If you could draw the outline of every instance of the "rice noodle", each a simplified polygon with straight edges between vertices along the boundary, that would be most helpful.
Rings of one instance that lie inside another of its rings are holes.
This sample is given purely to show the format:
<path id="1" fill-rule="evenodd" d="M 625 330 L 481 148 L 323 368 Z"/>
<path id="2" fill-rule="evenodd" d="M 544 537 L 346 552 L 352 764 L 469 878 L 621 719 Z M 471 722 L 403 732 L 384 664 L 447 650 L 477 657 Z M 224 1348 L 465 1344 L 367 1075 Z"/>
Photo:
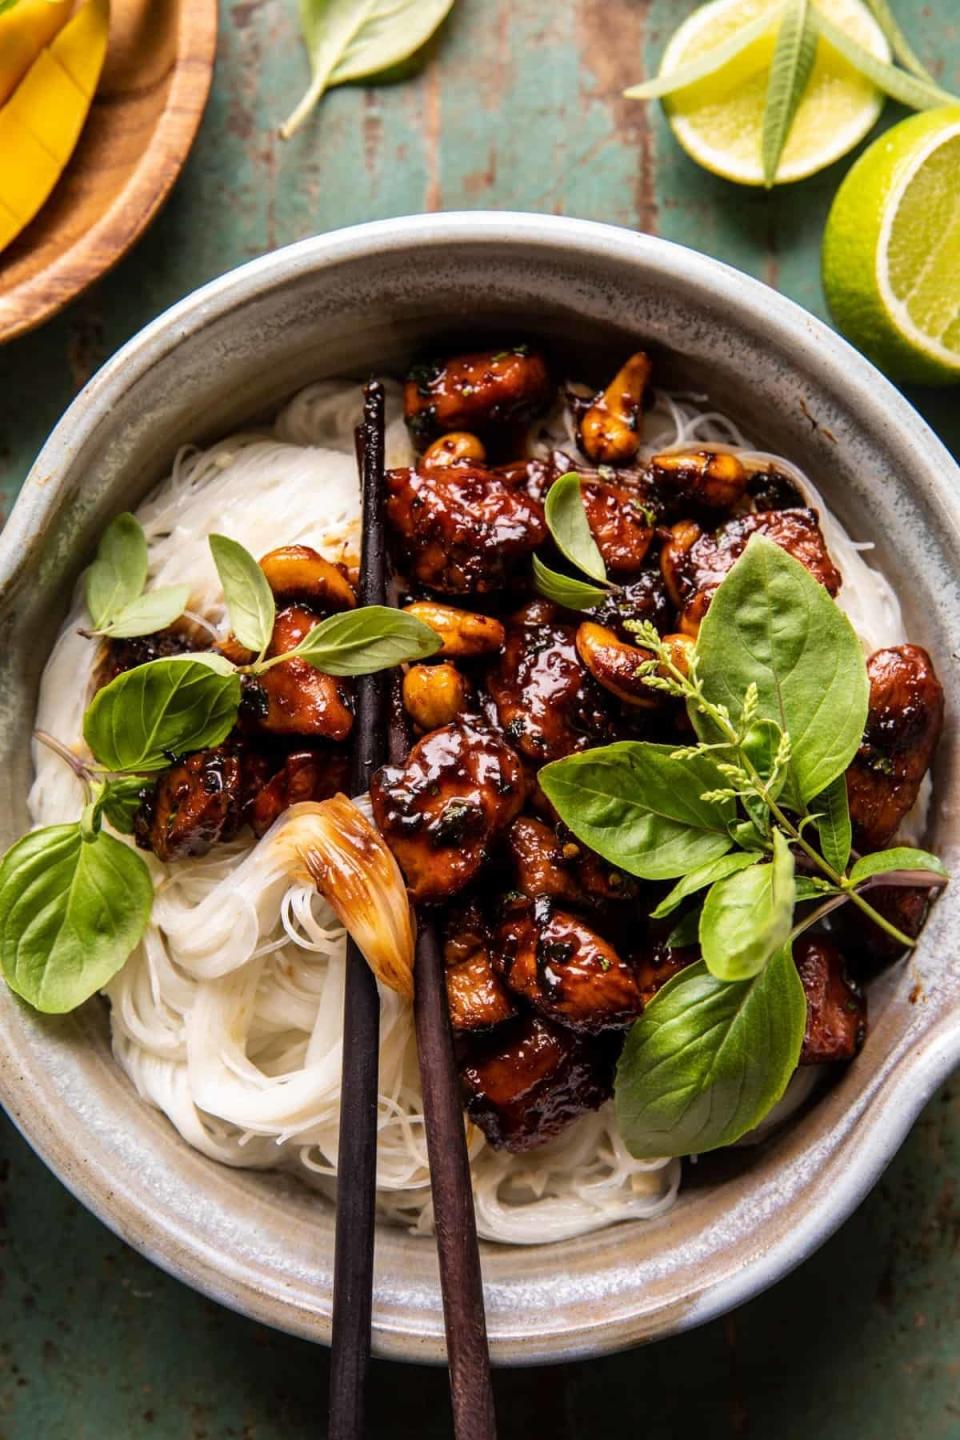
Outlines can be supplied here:
<path id="1" fill-rule="evenodd" d="M 142 945 L 108 987 L 114 1053 L 144 1099 L 164 1112 L 189 1144 L 225 1165 L 287 1168 L 329 1191 L 336 1177 L 345 932 L 313 886 L 290 876 L 288 858 L 269 836 L 255 845 L 247 836 L 215 847 L 207 856 L 166 866 L 147 856 L 157 887 L 152 919 Z M 356 385 L 329 381 L 307 387 L 288 404 L 269 429 L 229 437 L 205 450 L 185 449 L 139 513 L 149 544 L 151 585 L 190 583 L 190 608 L 216 627 L 223 620 L 223 601 L 206 541 L 210 531 L 226 533 L 258 554 L 282 544 L 309 543 L 330 559 L 357 563 L 360 518 L 352 432 L 361 402 Z M 493 1149 L 477 1129 L 468 1126 L 479 1232 L 491 1240 L 530 1245 L 580 1235 L 620 1220 L 655 1217 L 673 1203 L 681 1177 L 679 1160 L 637 1161 L 625 1151 L 608 1104 L 532 1153 L 516 1157 Z M 868 651 L 905 640 L 897 596 L 832 517 L 808 479 L 788 461 L 753 450 L 732 420 L 703 406 L 703 396 L 660 391 L 645 422 L 644 458 L 659 450 L 699 444 L 735 449 L 751 468 L 775 462 L 819 511 L 828 545 L 845 578 L 839 598 Z M 382 985 L 377 1203 L 382 1214 L 422 1234 L 433 1224 L 412 1012 L 408 1002 Z M 44 672 L 36 725 L 78 747 L 87 692 L 77 678 L 91 675 L 96 645 L 76 632 L 84 617 L 80 594 Z M 30 812 L 38 825 L 73 819 L 79 814 L 80 790 L 68 766 L 37 746 Z M 399 386 L 390 384 L 387 464 L 407 464 L 412 456 L 400 412 Z M 560 405 L 530 439 L 533 449 L 572 448 L 571 422 Z"/>

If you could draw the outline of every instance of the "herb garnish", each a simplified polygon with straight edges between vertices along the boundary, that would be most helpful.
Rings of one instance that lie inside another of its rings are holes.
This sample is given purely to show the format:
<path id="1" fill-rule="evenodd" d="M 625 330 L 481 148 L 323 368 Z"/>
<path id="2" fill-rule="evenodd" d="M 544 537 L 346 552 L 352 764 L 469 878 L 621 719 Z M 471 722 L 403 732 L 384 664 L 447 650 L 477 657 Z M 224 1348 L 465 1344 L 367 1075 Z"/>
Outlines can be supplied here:
<path id="1" fill-rule="evenodd" d="M 757 1123 L 782 1093 L 800 1051 L 805 1005 L 791 954 L 791 940 L 840 904 L 851 903 L 906 948 L 916 943 L 878 913 L 866 897 L 872 884 L 896 882 L 939 888 L 948 879 L 940 860 L 924 851 L 902 847 L 852 859 L 845 772 L 861 744 L 870 690 L 862 648 L 846 616 L 801 564 L 765 536 L 756 535 L 720 585 L 702 624 L 686 675 L 676 667 L 669 648 L 649 622 L 628 622 L 640 645 L 652 655 L 639 669 L 648 685 L 684 702 L 699 742 L 682 748 L 623 741 L 546 765 L 539 781 L 568 829 L 607 859 L 640 878 L 679 880 L 653 913 L 664 917 L 701 889 L 707 891 L 695 927 L 685 914 L 670 943 L 700 943 L 702 960 L 667 983 L 634 1025 L 618 1069 L 617 1102 L 624 1142 L 638 1156 L 681 1154 L 727 1144 Z"/>
<path id="2" fill-rule="evenodd" d="M 148 569 L 147 545 L 142 527 L 132 514 L 125 513 L 116 517 L 105 530 L 99 544 L 96 556 L 86 575 L 84 589 L 86 604 L 92 620 L 94 633 L 115 638 L 130 638 L 151 634 L 172 624 L 183 612 L 189 597 L 189 586 L 183 585 L 162 588 L 145 593 Z"/>
<path id="3" fill-rule="evenodd" d="M 590 609 L 599 604 L 618 588 L 608 582 L 605 564 L 590 528 L 583 499 L 581 477 L 573 471 L 556 479 L 548 491 L 544 508 L 547 526 L 557 548 L 570 564 L 589 577 L 592 583 L 570 577 L 548 567 L 537 556 L 533 556 L 533 583 L 537 592 L 555 603 L 572 610 Z"/>
<path id="4" fill-rule="evenodd" d="M 301 27 L 310 62 L 312 75 L 307 91 L 279 132 L 286 140 L 297 130 L 330 87 L 383 76 L 419 51 L 436 31 L 451 9 L 454 0 L 300 0 Z"/>
<path id="5" fill-rule="evenodd" d="M 441 637 L 413 616 L 375 605 L 330 616 L 313 627 L 292 651 L 264 659 L 273 632 L 276 603 L 259 565 L 241 545 L 217 535 L 210 539 L 235 635 L 257 658 L 239 667 L 215 652 L 158 659 L 121 673 L 95 695 L 84 715 L 83 736 L 91 758 L 85 760 L 52 736 L 36 736 L 73 769 L 84 791 L 79 820 L 38 829 L 14 844 L 0 862 L 0 969 L 11 988 L 39 1010 L 58 1013 L 75 1008 L 107 983 L 138 945 L 149 920 L 154 893 L 150 870 L 138 852 L 103 830 L 104 819 L 119 833 L 131 834 L 142 791 L 177 757 L 223 743 L 237 723 L 244 674 L 258 674 L 293 657 L 340 676 L 367 674 L 436 652 Z M 164 594 L 141 595 L 148 570 L 143 531 L 133 516 L 120 516 L 106 531 L 85 585 L 96 634 L 120 636 L 151 631 L 129 629 L 131 607 Z M 188 587 L 176 587 L 184 596 L 164 625 L 181 613 Z"/>

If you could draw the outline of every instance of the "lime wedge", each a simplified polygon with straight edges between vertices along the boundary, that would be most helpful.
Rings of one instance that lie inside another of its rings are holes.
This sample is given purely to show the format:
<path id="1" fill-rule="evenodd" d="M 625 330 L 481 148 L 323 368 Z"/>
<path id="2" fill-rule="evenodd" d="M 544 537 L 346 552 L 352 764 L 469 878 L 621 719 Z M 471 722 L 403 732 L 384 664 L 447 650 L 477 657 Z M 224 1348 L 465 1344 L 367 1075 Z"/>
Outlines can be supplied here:
<path id="1" fill-rule="evenodd" d="M 824 288 L 833 317 L 846 336 L 894 379 L 931 384 L 960 383 L 960 106 L 950 106 L 913 116 L 884 133 L 860 158 L 843 181 L 828 218 L 823 249 Z"/>
<path id="2" fill-rule="evenodd" d="M 782 8 L 778 0 L 714 0 L 695 11 L 673 36 L 664 55 L 660 72 L 667 75 L 697 60 L 706 52 L 726 43 L 766 14 L 770 17 L 770 29 L 709 79 L 700 80 L 663 100 L 676 139 L 697 163 L 726 179 L 749 185 L 763 185 L 761 146 L 768 71 L 773 55 L 777 25 Z M 884 101 L 878 90 L 821 38 L 806 92 L 800 104 L 780 162 L 776 183 L 800 180 L 828 166 L 860 142 L 876 122 Z M 882 31 L 860 0 L 818 0 L 817 8 L 878 59 L 889 62 L 891 55 Z"/>

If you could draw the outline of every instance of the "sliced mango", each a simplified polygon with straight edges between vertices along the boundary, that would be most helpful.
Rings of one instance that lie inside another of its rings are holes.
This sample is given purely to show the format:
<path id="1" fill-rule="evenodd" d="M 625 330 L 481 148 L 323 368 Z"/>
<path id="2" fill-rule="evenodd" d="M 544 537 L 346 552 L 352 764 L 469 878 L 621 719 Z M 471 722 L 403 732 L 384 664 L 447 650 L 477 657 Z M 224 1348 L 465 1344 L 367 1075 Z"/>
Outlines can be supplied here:
<path id="1" fill-rule="evenodd" d="M 22 229 L 22 222 L 8 207 L 0 203 L 0 250 Z"/>
<path id="2" fill-rule="evenodd" d="M 19 0 L 18 4 L 0 16 L 0 105 L 7 100 L 41 51 L 53 38 L 66 22 L 73 7 L 73 0 Z"/>
<path id="3" fill-rule="evenodd" d="M 110 0 L 86 0 L 85 4 L 62 30 L 50 46 L 50 52 L 74 82 L 88 101 L 92 100 L 99 78 L 105 56 L 110 14 Z"/>
<path id="4" fill-rule="evenodd" d="M 38 55 L 5 105 L 0 108 L 0 231 L 0 250 L 33 218 L 49 196 L 74 149 L 87 116 L 106 53 L 109 28 L 109 0 L 88 0 Z M 19 223 L 12 233 L 3 212 L 13 213 Z"/>

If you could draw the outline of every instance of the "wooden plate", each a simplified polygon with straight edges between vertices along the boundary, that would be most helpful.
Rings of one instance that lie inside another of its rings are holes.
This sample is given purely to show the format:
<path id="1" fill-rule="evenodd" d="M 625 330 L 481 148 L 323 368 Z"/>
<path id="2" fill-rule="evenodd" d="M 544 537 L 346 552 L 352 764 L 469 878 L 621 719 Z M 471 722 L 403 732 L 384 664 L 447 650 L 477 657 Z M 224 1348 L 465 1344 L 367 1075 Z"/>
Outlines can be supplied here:
<path id="1" fill-rule="evenodd" d="M 109 49 L 97 94 L 77 148 L 52 195 L 36 218 L 0 256 L 0 342 L 12 339 L 48 319 L 122 258 L 160 208 L 182 168 L 199 125 L 211 83 L 217 32 L 217 0 L 113 0 Z"/>

